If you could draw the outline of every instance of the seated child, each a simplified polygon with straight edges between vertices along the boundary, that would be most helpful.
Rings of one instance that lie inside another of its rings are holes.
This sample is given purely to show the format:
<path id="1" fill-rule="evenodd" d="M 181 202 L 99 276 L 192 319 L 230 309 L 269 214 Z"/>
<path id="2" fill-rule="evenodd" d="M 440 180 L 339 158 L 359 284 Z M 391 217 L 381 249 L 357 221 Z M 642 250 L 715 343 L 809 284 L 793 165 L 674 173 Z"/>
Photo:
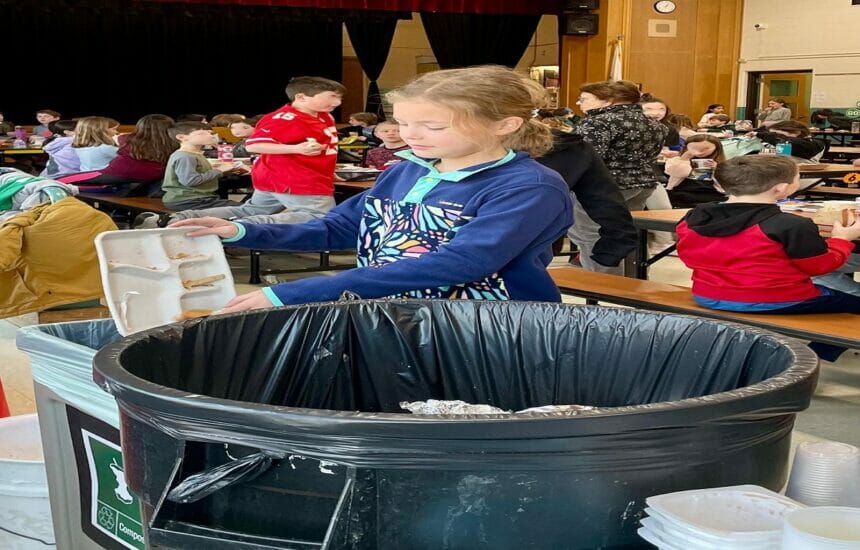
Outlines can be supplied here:
<path id="1" fill-rule="evenodd" d="M 178 142 L 169 136 L 169 129 L 175 124 L 172 118 L 159 114 L 151 114 L 140 117 L 131 133 L 117 136 L 119 147 L 117 154 L 104 169 L 57 177 L 59 181 L 86 186 L 111 186 L 113 192 L 119 196 L 138 195 L 161 196 L 161 183 L 169 157 L 178 147 Z"/>
<path id="2" fill-rule="evenodd" d="M 0 140 L 8 134 L 14 131 L 14 126 L 15 126 L 12 122 L 4 120 L 4 114 L 0 111 Z"/>
<path id="3" fill-rule="evenodd" d="M 373 130 L 378 121 L 377 115 L 367 112 L 351 114 L 348 120 L 350 126 L 344 127 L 338 130 L 338 135 L 340 139 L 347 140 L 352 136 L 357 141 L 362 142 L 372 146 L 379 144 L 379 140 L 374 137 Z"/>
<path id="4" fill-rule="evenodd" d="M 234 123 L 246 120 L 245 116 L 241 114 L 218 114 L 213 116 L 209 123 L 213 132 L 218 135 L 222 143 L 235 144 L 238 140 L 230 130 L 231 125 Z"/>
<path id="5" fill-rule="evenodd" d="M 426 73 L 388 96 L 405 140 L 413 150 L 398 153 L 404 160 L 382 174 L 374 187 L 339 204 L 323 218 L 300 224 L 252 225 L 208 217 L 180 221 L 172 226 L 192 225 L 205 227 L 188 233 L 191 237 L 215 233 L 234 246 L 249 248 L 303 250 L 336 250 L 358 246 L 357 267 L 334 276 L 309 278 L 277 285 L 236 297 L 221 311 L 225 313 L 275 306 L 337 300 L 346 290 L 367 299 L 390 297 L 453 299 L 561 301 L 561 295 L 545 268 L 552 259 L 551 247 L 572 222 L 572 205 L 567 185 L 559 174 L 533 161 L 553 145 L 550 129 L 532 120 L 531 111 L 544 102 L 547 94 L 538 84 L 509 69 L 498 67 L 472 67 Z"/>
<path id="6" fill-rule="evenodd" d="M 403 159 L 395 153 L 409 149 L 409 145 L 400 137 L 399 124 L 393 121 L 382 121 L 375 127 L 375 134 L 382 142 L 381 146 L 372 148 L 368 150 L 365 162 L 365 166 L 378 169 L 382 171 Z"/>
<path id="7" fill-rule="evenodd" d="M 245 147 L 246 139 L 254 133 L 255 126 L 259 119 L 255 118 L 232 122 L 229 127 L 230 132 L 237 140 L 233 145 L 233 154 L 234 158 L 247 158 L 257 156 L 247 151 Z"/>
<path id="8" fill-rule="evenodd" d="M 207 125 L 199 122 L 178 122 L 170 129 L 169 134 L 180 143 L 180 147 L 169 157 L 162 186 L 164 192 L 163 201 L 168 208 L 175 210 L 182 210 L 229 206 L 240 206 L 237 202 L 221 198 L 217 195 L 219 178 L 226 173 L 241 169 L 241 165 L 237 163 L 218 164 L 215 169 L 202 154 L 203 147 L 213 144 L 216 138 Z"/>
<path id="9" fill-rule="evenodd" d="M 691 208 L 701 204 L 712 202 L 723 202 L 726 198 L 725 194 L 714 187 L 713 173 L 717 163 L 725 160 L 722 145 L 719 139 L 712 135 L 706 134 L 694 134 L 688 137 L 678 157 L 666 159 L 664 170 L 669 177 L 666 188 L 673 208 Z"/>
<path id="10" fill-rule="evenodd" d="M 60 113 L 52 110 L 38 110 L 36 115 L 39 125 L 35 126 L 32 132 L 34 135 L 48 137 L 51 135 L 50 130 L 48 125 L 52 122 L 62 119 Z"/>
<path id="11" fill-rule="evenodd" d="M 49 178 L 54 178 L 61 175 L 75 173 L 80 171 L 80 159 L 72 146 L 77 122 L 73 120 L 58 120 L 49 123 L 48 127 L 52 135 L 43 142 L 43 150 L 48 154 L 49 158 L 47 165 L 40 175 Z"/>
<path id="12" fill-rule="evenodd" d="M 103 169 L 116 157 L 118 149 L 115 140 L 119 123 L 115 120 L 109 118 L 93 116 L 78 119 L 72 145 L 80 160 L 80 171 L 85 172 Z"/>
<path id="13" fill-rule="evenodd" d="M 718 164 L 715 171 L 715 179 L 730 197 L 723 203 L 701 205 L 690 211 L 677 226 L 679 258 L 693 271 L 692 292 L 697 303 L 705 307 L 721 310 L 763 313 L 860 313 L 860 297 L 815 285 L 810 277 L 833 272 L 844 265 L 855 248 L 854 240 L 860 239 L 860 225 L 852 217 L 847 227 L 836 221 L 833 225 L 830 238 L 822 238 L 816 225 L 810 219 L 781 211 L 775 201 L 789 196 L 798 189 L 798 169 L 794 161 L 787 157 L 753 155 L 736 157 Z"/>
<path id="14" fill-rule="evenodd" d="M 698 127 L 706 127 L 709 119 L 713 116 L 719 114 L 725 114 L 725 109 L 724 105 L 720 104 L 710 104 L 706 111 L 700 119 L 698 123 Z"/>
<path id="15" fill-rule="evenodd" d="M 708 118 L 706 125 L 701 130 L 711 133 L 720 133 L 727 134 L 730 136 L 734 135 L 735 129 L 734 125 L 730 124 L 730 116 L 723 114 L 715 114 Z"/>
<path id="16" fill-rule="evenodd" d="M 666 118 L 667 123 L 676 129 L 678 132 L 682 143 L 680 143 L 683 147 L 683 141 L 692 135 L 697 134 L 697 132 L 690 118 L 684 114 L 674 113 L 669 113 Z"/>
<path id="17" fill-rule="evenodd" d="M 818 160 L 824 152 L 826 147 L 823 142 L 813 139 L 808 127 L 802 123 L 795 121 L 784 121 L 775 123 L 767 128 L 762 128 L 747 135 L 758 137 L 763 142 L 775 145 L 782 143 L 791 143 L 791 156 L 809 160 Z"/>

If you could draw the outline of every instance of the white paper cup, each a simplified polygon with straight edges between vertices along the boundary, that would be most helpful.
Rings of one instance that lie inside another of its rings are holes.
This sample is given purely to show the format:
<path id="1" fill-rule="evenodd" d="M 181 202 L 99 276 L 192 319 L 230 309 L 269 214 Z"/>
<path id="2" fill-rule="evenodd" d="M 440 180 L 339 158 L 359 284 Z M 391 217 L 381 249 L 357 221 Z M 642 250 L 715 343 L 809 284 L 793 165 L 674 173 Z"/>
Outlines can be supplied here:
<path id="1" fill-rule="evenodd" d="M 782 550 L 860 550 L 860 508 L 836 507 L 818 507 L 799 510 L 788 515 L 784 523 Z"/>
<path id="2" fill-rule="evenodd" d="M 839 442 L 821 441 L 823 442 L 805 442 L 798 446 L 795 456 L 787 489 L 786 496 L 809 506 L 851 506 L 860 505 L 860 482 L 860 448 Z"/>

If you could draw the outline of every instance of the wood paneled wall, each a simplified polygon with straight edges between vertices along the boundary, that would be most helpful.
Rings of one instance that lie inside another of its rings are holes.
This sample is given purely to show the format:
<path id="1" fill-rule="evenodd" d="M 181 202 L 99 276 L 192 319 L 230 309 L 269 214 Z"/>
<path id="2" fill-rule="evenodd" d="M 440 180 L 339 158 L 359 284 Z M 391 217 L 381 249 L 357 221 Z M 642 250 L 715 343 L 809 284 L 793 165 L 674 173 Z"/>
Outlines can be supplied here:
<path id="1" fill-rule="evenodd" d="M 607 79 L 613 43 L 619 35 L 623 35 L 624 78 L 642 84 L 644 90 L 667 101 L 673 111 L 687 114 L 696 122 L 709 103 L 724 103 L 730 113 L 734 112 L 737 83 L 743 0 L 676 0 L 678 7 L 674 13 L 663 15 L 653 10 L 654 0 L 603 0 L 599 11 L 600 33 L 592 37 L 566 36 L 562 37 L 562 99 L 572 106 L 578 95 L 578 88 L 583 82 Z M 649 20 L 674 21 L 677 29 L 674 37 L 649 36 Z"/>

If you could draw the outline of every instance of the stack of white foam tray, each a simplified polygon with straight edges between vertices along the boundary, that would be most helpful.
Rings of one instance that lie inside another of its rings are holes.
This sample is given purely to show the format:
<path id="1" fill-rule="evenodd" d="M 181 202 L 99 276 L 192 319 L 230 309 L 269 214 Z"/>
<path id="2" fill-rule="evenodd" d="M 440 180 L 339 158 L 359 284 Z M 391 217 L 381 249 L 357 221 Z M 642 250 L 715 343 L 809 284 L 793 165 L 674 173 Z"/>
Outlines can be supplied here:
<path id="1" fill-rule="evenodd" d="M 185 236 L 192 228 L 176 228 L 112 231 L 98 235 L 95 242 L 98 255 L 103 286 L 109 309 L 120 334 L 127 335 L 143 330 L 179 321 L 184 313 L 201 313 L 221 309 L 235 294 L 232 275 L 219 238 L 214 235 L 192 238 Z"/>
<path id="2" fill-rule="evenodd" d="M 784 517 L 804 506 L 784 496 L 754 485 L 738 486 L 687 491 L 666 494 L 648 498 L 646 512 L 649 516 L 641 520 L 642 526 L 638 531 L 641 537 L 663 550 L 780 550 Z"/>

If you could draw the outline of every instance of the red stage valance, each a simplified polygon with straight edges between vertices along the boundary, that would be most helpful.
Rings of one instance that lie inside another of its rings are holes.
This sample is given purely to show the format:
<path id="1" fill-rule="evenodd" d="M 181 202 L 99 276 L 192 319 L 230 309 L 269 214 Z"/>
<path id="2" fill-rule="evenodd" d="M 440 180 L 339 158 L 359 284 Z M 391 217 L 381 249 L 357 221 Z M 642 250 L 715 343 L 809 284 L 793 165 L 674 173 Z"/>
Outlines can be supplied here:
<path id="1" fill-rule="evenodd" d="M 498 14 L 555 14 L 561 12 L 562 0 L 391 0 L 147 0 L 159 2 L 176 2 L 206 4 L 261 5 L 279 7 L 312 8 L 354 10 L 367 10 L 409 12 L 436 12 Z"/>

